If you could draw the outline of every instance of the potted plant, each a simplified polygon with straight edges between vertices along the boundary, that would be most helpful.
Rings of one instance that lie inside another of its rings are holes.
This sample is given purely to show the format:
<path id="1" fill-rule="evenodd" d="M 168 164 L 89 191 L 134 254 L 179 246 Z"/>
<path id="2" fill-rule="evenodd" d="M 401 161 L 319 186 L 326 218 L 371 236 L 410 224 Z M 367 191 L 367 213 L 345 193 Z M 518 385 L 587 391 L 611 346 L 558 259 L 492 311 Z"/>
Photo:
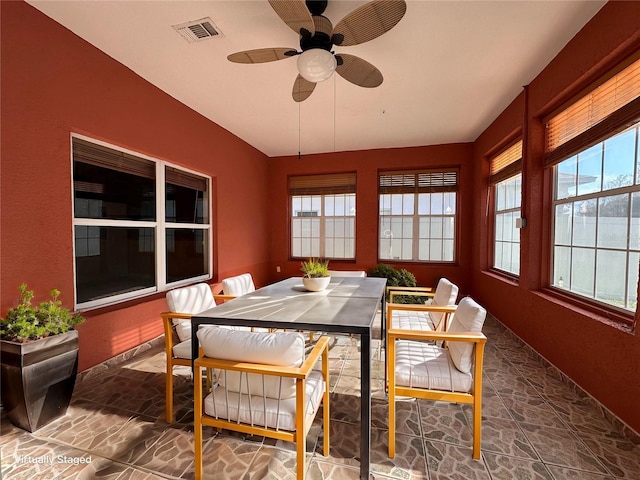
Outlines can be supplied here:
<path id="1" fill-rule="evenodd" d="M 73 314 L 63 306 L 59 299 L 60 291 L 56 289 L 50 290 L 51 298 L 36 305 L 31 303 L 35 293 L 24 283 L 19 286 L 20 298 L 17 306 L 9 309 L 5 318 L 0 318 L 0 355 L 3 409 L 7 411 L 9 419 L 16 425 L 30 432 L 35 430 L 66 413 L 74 388 L 78 365 L 78 334 L 74 327 L 84 321 L 83 317 Z"/>
<path id="2" fill-rule="evenodd" d="M 320 259 L 310 258 L 309 260 L 301 262 L 301 267 L 300 269 L 303 273 L 303 284 L 305 288 L 310 291 L 321 291 L 327 288 L 331 279 L 328 268 L 329 261 Z"/>

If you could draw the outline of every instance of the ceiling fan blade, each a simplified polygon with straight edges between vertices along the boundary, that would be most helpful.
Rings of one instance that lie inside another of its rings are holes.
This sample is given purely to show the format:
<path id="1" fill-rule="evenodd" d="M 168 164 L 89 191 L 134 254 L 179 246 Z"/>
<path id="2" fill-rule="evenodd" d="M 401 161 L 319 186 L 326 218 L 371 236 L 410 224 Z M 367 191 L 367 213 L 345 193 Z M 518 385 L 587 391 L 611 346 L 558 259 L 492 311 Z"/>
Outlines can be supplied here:
<path id="1" fill-rule="evenodd" d="M 305 79 L 300 75 L 298 75 L 294 83 L 292 94 L 293 99 L 297 102 L 301 102 L 307 99 L 313 92 L 317 83 L 310 82 Z"/>
<path id="2" fill-rule="evenodd" d="M 306 5 L 304 0 L 268 0 L 270 5 L 281 19 L 297 34 L 301 35 L 303 29 L 309 32 L 311 37 L 315 31 L 313 19 Z"/>
<path id="3" fill-rule="evenodd" d="M 359 57 L 347 54 L 335 54 L 338 61 L 338 65 L 335 71 L 348 81 L 356 85 L 367 88 L 373 88 L 379 86 L 383 81 L 383 75 L 376 67 Z"/>
<path id="4" fill-rule="evenodd" d="M 361 44 L 374 39 L 380 36 L 390 30 L 401 20 L 405 13 L 407 6 L 405 0 L 374 0 L 361 6 L 345 16 L 334 28 L 332 37 L 336 45 L 345 46 L 351 46 Z"/>
<path id="5" fill-rule="evenodd" d="M 297 54 L 296 49 L 286 48 L 264 48 L 260 49 L 256 49 L 238 52 L 228 55 L 227 59 L 232 62 L 236 63 L 249 64 L 262 63 L 276 61 L 288 58 Z"/>

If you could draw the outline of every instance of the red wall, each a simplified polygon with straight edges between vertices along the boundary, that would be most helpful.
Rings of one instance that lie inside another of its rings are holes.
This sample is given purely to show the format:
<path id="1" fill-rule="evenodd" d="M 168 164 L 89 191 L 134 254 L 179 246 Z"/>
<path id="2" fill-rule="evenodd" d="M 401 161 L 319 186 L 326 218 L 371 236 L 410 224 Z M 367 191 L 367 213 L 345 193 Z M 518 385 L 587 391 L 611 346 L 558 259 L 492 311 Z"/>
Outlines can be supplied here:
<path id="1" fill-rule="evenodd" d="M 330 268 L 350 270 L 359 269 L 369 270 L 378 264 L 377 240 L 378 236 L 378 170 L 450 167 L 459 167 L 458 257 L 455 265 L 447 264 L 432 265 L 413 263 L 382 262 L 398 268 L 405 268 L 414 274 L 420 285 L 433 285 L 441 276 L 446 276 L 458 284 L 464 293 L 470 288 L 468 269 L 470 265 L 472 246 L 463 240 L 471 236 L 472 189 L 471 144 L 452 144 L 424 147 L 345 152 L 297 157 L 282 157 L 270 159 L 269 179 L 271 186 L 271 200 L 274 206 L 270 211 L 270 222 L 272 228 L 270 249 L 272 280 L 299 274 L 300 261 L 289 259 L 289 223 L 290 207 L 288 197 L 288 176 L 321 173 L 357 172 L 356 261 L 331 261 Z M 281 266 L 281 273 L 276 273 L 276 266 Z"/>
<path id="2" fill-rule="evenodd" d="M 640 339 L 635 328 L 623 328 L 611 320 L 609 314 L 579 307 L 560 297 L 549 295 L 548 278 L 551 213 L 548 170 L 543 169 L 544 137 L 542 118 L 632 53 L 640 50 L 640 2 L 610 2 L 586 25 L 530 85 L 495 121 L 474 143 L 474 198 L 478 199 L 474 212 L 473 240 L 480 248 L 474 251 L 472 271 L 473 294 L 500 320 L 563 372 L 636 431 L 640 433 L 640 412 L 637 401 L 640 396 Z M 523 183 L 524 187 L 523 211 L 528 225 L 521 232 L 521 274 L 518 285 L 488 272 L 488 232 L 485 210 L 487 200 L 488 154 L 518 131 L 524 131 L 525 146 Z"/>
<path id="3" fill-rule="evenodd" d="M 199 116 L 23 2 L 1 2 L 2 101 L 0 211 L 0 312 L 15 304 L 18 283 L 25 281 L 39 293 L 56 286 L 71 298 L 73 277 L 69 133 L 77 132 L 156 157 L 181 164 L 216 177 L 217 278 L 250 270 L 258 285 L 298 273 L 299 262 L 289 260 L 287 175 L 357 171 L 357 259 L 335 268 L 368 269 L 377 264 L 377 171 L 382 169 L 460 166 L 459 258 L 455 266 L 394 265 L 412 270 L 420 284 L 431 284 L 442 275 L 450 277 L 526 341 L 634 429 L 640 432 L 640 375 L 638 367 L 640 340 L 636 332 L 611 326 L 606 317 L 570 305 L 546 294 L 544 270 L 549 220 L 543 216 L 550 200 L 544 182 L 540 118 L 634 50 L 640 49 L 640 2 L 609 2 L 530 85 L 527 99 L 522 93 L 472 145 L 451 145 L 341 153 L 269 159 L 221 128 Z M 486 156 L 522 129 L 525 133 L 525 214 L 529 224 L 522 232 L 522 273 L 519 283 L 508 282 L 488 272 L 486 211 L 488 166 Z M 166 307 L 161 293 L 149 299 L 91 313 L 80 329 L 80 369 L 84 369 L 162 333 L 158 313 Z"/>
<path id="4" fill-rule="evenodd" d="M 72 308 L 74 291 L 70 133 L 75 132 L 181 165 L 212 176 L 216 185 L 214 205 L 218 278 L 250 271 L 258 285 L 266 283 L 268 270 L 267 186 L 264 181 L 268 166 L 266 156 L 164 93 L 26 3 L 2 1 L 1 5 L 2 109 L 0 257 L 1 262 L 0 313 L 16 303 L 19 283 L 26 282 L 42 299 L 53 286 L 61 290 L 64 303 Z M 87 312 L 88 321 L 80 326 L 80 370 L 85 369 L 161 334 L 162 328 L 158 313 L 166 309 L 163 294 L 113 308 Z"/>

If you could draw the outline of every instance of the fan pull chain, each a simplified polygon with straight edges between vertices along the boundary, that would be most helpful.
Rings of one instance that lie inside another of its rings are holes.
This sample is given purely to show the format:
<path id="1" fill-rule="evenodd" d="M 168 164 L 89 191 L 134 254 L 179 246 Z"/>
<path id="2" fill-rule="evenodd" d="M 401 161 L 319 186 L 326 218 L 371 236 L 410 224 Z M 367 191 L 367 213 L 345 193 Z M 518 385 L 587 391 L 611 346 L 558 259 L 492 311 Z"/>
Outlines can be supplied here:
<path id="1" fill-rule="evenodd" d="M 298 129 L 298 159 L 301 159 L 301 103 L 302 102 L 298 101 L 298 124 L 299 122 Z M 301 85 L 300 86 L 301 82 L 299 79 L 296 83 L 297 84 L 298 92 L 298 97 L 300 97 Z"/>
<path id="2" fill-rule="evenodd" d="M 334 155 L 336 152 L 336 75 L 334 72 L 333 77 L 333 83 L 334 81 L 333 90 L 334 101 L 333 112 L 333 149 Z"/>

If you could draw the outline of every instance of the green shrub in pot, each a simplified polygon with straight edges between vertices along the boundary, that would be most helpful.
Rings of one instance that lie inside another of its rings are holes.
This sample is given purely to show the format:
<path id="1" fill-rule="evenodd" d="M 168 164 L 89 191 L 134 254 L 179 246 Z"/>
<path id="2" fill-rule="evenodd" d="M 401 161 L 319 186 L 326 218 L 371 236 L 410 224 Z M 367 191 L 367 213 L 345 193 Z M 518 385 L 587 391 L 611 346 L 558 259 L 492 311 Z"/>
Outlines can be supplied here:
<path id="1" fill-rule="evenodd" d="M 22 343 L 68 332 L 85 320 L 82 316 L 73 314 L 68 309 L 63 307 L 59 299 L 60 291 L 54 288 L 50 292 L 51 298 L 36 305 L 31 304 L 35 292 L 27 289 L 26 283 L 22 283 L 19 288 L 20 299 L 16 307 L 9 308 L 5 317 L 0 319 L 0 339 Z"/>

